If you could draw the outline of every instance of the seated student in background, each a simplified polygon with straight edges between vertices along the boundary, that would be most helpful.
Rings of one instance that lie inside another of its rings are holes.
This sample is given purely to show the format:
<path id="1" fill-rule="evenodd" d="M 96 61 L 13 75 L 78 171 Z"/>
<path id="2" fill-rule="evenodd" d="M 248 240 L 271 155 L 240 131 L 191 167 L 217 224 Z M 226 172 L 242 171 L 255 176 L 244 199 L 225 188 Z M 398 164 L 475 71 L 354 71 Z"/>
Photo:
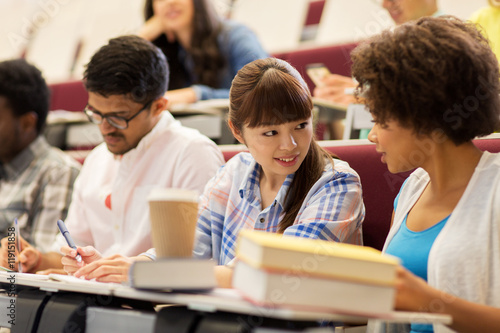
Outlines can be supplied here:
<path id="1" fill-rule="evenodd" d="M 444 14 L 439 10 L 437 0 L 382 0 L 381 2 L 384 9 L 386 9 L 396 25 L 398 25 L 427 16 L 439 16 Z M 346 94 L 345 90 L 356 87 L 356 83 L 352 78 L 336 74 L 331 74 L 323 79 L 322 85 L 315 87 L 313 93 L 314 97 L 342 104 L 346 106 L 357 101 L 352 94 Z"/>
<path id="2" fill-rule="evenodd" d="M 171 69 L 169 90 L 167 96 L 170 103 L 191 103 L 201 100 L 223 98 L 228 98 L 231 82 L 239 69 L 251 61 L 268 56 L 252 31 L 243 25 L 230 21 L 224 21 L 217 14 L 211 0 L 147 0 L 145 4 L 145 17 L 146 23 L 138 34 L 156 45 L 166 54 Z"/>
<path id="3" fill-rule="evenodd" d="M 396 310 L 445 313 L 453 317 L 451 329 L 462 332 L 500 332 L 500 155 L 481 151 L 471 142 L 475 137 L 487 135 L 500 128 L 499 68 L 498 63 L 486 40 L 473 25 L 452 17 L 437 18 L 425 18 L 399 26 L 393 31 L 386 31 L 359 46 L 351 54 L 353 60 L 352 73 L 359 83 L 358 89 L 373 116 L 375 123 L 368 137 L 375 144 L 390 172 L 397 173 L 416 169 L 404 183 L 395 201 L 392 225 L 384 248 L 384 252 L 400 257 L 405 268 L 400 268 L 397 277 Z M 433 332 L 433 326 L 411 325 L 412 332 Z M 449 332 L 450 328 L 435 324 L 436 332 Z"/>
<path id="4" fill-rule="evenodd" d="M 272 57 L 251 62 L 240 70 L 233 81 L 230 94 L 229 125 L 235 137 L 249 148 L 250 153 L 240 153 L 229 160 L 206 186 L 200 205 L 194 256 L 200 258 L 213 258 L 218 265 L 227 265 L 235 258 L 235 244 L 240 229 L 252 229 L 297 236 L 357 244 L 362 244 L 362 223 L 365 213 L 359 176 L 345 162 L 335 159 L 318 145 L 313 137 L 312 112 L 313 106 L 309 90 L 297 70 L 284 61 Z M 113 263 L 104 263 L 109 268 L 103 268 L 96 262 L 76 272 L 74 276 L 83 276 L 89 279 L 99 277 L 112 269 Z M 218 266 L 216 272 L 219 285 L 225 287 L 230 286 L 232 270 L 223 266 Z M 128 265 L 121 268 L 123 280 L 127 279 Z"/>
<path id="5" fill-rule="evenodd" d="M 477 11 L 471 16 L 470 21 L 471 21 L 479 25 L 479 28 L 485 35 L 490 41 L 492 49 L 500 61 L 500 0 L 488 0 L 490 6 L 482 8 Z"/>
<path id="6" fill-rule="evenodd" d="M 207 182 L 223 163 L 222 153 L 212 141 L 195 130 L 183 127 L 165 109 L 167 102 L 164 96 L 168 83 L 168 67 L 165 56 L 157 47 L 137 36 L 126 36 L 112 39 L 94 55 L 87 66 L 84 76 L 84 84 L 90 96 L 85 111 L 92 122 L 98 124 L 105 142 L 94 149 L 86 159 L 76 183 L 66 223 L 68 229 L 76 244 L 84 248 L 79 251 L 85 264 L 109 255 L 136 256 L 152 247 L 147 196 L 153 187 L 174 187 L 202 191 Z M 77 252 L 69 247 L 60 233 L 51 253 L 41 253 L 35 248 L 27 245 L 23 252 L 27 258 L 23 263 L 25 270 L 30 272 L 51 268 L 60 268 L 68 262 L 73 262 Z M 64 257 L 58 252 L 61 247 Z"/>
<path id="7" fill-rule="evenodd" d="M 40 71 L 34 66 L 21 59 L 0 62 L 0 238 L 7 237 L 9 227 L 13 226 L 14 219 L 18 217 L 18 225 L 20 233 L 26 240 L 45 251 L 49 249 L 54 241 L 58 230 L 55 221 L 66 217 L 73 189 L 73 185 L 81 165 L 58 149 L 49 145 L 43 135 L 46 119 L 48 113 L 50 92 Z M 8 242 L 6 238 L 2 242 L 2 248 L 0 258 L 6 268 Z"/>

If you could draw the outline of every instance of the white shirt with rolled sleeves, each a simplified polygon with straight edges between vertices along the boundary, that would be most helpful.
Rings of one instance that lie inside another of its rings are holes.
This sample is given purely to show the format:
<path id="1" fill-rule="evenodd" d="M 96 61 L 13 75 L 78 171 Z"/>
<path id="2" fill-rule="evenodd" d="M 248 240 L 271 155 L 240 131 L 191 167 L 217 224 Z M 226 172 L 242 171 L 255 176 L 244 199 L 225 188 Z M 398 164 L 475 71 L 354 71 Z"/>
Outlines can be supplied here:
<path id="1" fill-rule="evenodd" d="M 139 143 L 137 147 L 121 156 L 112 155 L 104 143 L 96 147 L 88 156 L 76 181 L 73 195 L 66 223 L 68 229 L 77 246 L 83 247 L 91 244 L 105 256 L 116 254 L 127 256 L 136 256 L 152 247 L 150 232 L 149 210 L 147 197 L 151 189 L 159 187 L 166 188 L 179 188 L 195 190 L 201 194 L 207 182 L 224 162 L 222 154 L 215 143 L 195 130 L 181 126 L 166 110 L 158 123 Z M 67 244 L 61 234 L 51 250 L 59 252 L 60 247 Z"/>

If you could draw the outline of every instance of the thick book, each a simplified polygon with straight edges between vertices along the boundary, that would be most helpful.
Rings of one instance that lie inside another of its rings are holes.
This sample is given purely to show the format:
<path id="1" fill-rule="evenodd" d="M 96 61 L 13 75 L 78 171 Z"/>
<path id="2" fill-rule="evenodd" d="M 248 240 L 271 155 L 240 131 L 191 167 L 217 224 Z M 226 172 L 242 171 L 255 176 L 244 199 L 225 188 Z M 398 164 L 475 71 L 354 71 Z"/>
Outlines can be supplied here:
<path id="1" fill-rule="evenodd" d="M 341 280 L 303 275 L 291 271 L 269 270 L 254 267 L 242 261 L 238 261 L 235 265 L 233 279 L 233 287 L 242 293 L 243 297 L 256 305 L 274 308 L 287 308 L 299 310 L 334 312 L 348 314 L 372 316 L 392 312 L 394 307 L 395 287 L 386 285 L 370 284 Z"/>
<path id="2" fill-rule="evenodd" d="M 212 260 L 187 258 L 164 258 L 153 261 L 142 261 L 134 262 L 130 268 L 129 273 L 129 279 L 131 287 L 143 289 L 162 291 L 193 291 L 210 290 L 216 286 L 215 272 L 214 269 L 215 265 Z"/>
<path id="3" fill-rule="evenodd" d="M 254 267 L 275 270 L 285 270 L 318 277 L 331 277 L 345 280 L 384 285 L 394 285 L 396 277 L 396 269 L 399 263 L 399 259 L 382 253 L 374 248 L 321 240 L 290 236 L 266 232 L 250 230 L 242 230 L 238 237 L 236 254 L 237 258 Z"/>

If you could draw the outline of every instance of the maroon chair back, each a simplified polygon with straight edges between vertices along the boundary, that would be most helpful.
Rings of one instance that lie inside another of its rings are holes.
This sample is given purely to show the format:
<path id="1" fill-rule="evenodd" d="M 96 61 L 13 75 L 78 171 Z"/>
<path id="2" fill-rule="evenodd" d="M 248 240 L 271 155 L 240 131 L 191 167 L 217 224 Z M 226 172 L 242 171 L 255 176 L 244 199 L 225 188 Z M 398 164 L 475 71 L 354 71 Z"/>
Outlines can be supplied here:
<path id="1" fill-rule="evenodd" d="M 297 69 L 305 80 L 312 92 L 315 86 L 306 73 L 306 65 L 314 63 L 322 63 L 326 65 L 332 73 L 348 76 L 351 76 L 351 68 L 352 62 L 350 56 L 351 51 L 357 46 L 357 43 L 328 46 L 311 49 L 299 50 L 288 53 L 285 58 L 289 63 Z"/>
<path id="2" fill-rule="evenodd" d="M 50 110 L 82 111 L 86 105 L 88 100 L 88 94 L 81 80 L 77 81 L 72 81 L 54 84 L 50 84 L 49 86 L 51 93 Z"/>
<path id="3" fill-rule="evenodd" d="M 386 165 L 381 162 L 381 154 L 377 153 L 375 149 L 375 145 L 360 145 L 352 146 L 324 147 L 329 151 L 333 152 L 341 159 L 345 161 L 359 174 L 363 191 L 363 200 L 365 205 L 366 213 L 365 219 L 363 223 L 363 237 L 364 245 L 372 247 L 381 250 L 389 230 L 393 208 L 393 202 L 401 186 L 410 173 L 409 171 L 401 174 L 393 174 L 389 172 Z"/>
<path id="4" fill-rule="evenodd" d="M 312 25 L 318 25 L 320 22 L 324 6 L 325 6 L 325 0 L 313 0 L 315 1 L 310 1 L 307 15 L 306 17 L 305 26 Z"/>
<path id="5" fill-rule="evenodd" d="M 496 153 L 500 152 L 500 136 L 499 138 L 483 139 L 478 139 L 473 141 L 476 146 L 483 151 L 488 151 L 492 153 Z"/>

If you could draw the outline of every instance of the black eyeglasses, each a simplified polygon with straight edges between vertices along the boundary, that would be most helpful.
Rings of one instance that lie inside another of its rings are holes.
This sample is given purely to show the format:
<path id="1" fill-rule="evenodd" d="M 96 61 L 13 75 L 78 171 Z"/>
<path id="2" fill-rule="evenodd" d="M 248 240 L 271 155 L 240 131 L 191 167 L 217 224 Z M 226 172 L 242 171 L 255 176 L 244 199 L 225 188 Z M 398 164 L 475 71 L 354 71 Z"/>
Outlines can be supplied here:
<path id="1" fill-rule="evenodd" d="M 104 115 L 99 112 L 94 110 L 87 104 L 84 110 L 85 113 L 91 122 L 99 125 L 103 123 L 105 118 L 109 124 L 114 127 L 120 129 L 128 129 L 128 123 L 133 119 L 139 115 L 140 113 L 149 108 L 152 103 L 152 100 L 144 105 L 145 106 L 134 115 L 128 119 L 120 116 L 110 115 Z"/>

